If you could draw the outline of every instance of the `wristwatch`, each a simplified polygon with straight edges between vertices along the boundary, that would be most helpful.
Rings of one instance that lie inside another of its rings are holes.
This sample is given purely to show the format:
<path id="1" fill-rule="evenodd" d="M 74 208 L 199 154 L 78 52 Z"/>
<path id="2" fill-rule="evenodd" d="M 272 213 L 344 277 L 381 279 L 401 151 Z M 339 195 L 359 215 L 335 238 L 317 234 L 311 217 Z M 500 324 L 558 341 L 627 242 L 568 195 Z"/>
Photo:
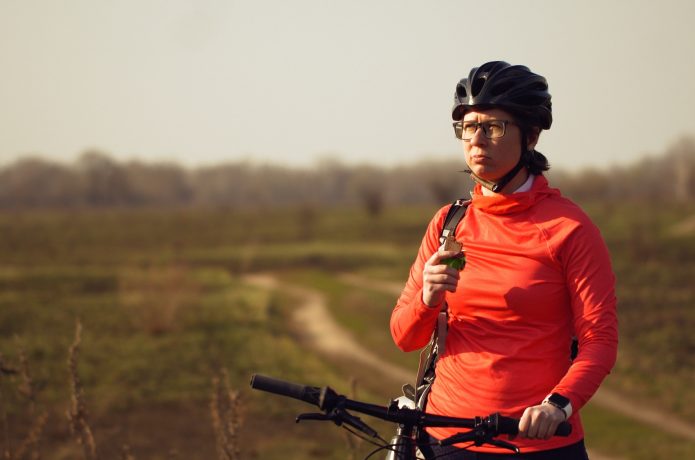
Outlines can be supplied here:
<path id="1" fill-rule="evenodd" d="M 572 408 L 570 400 L 558 393 L 551 393 L 543 400 L 542 404 L 549 404 L 554 406 L 563 411 L 565 415 L 565 420 L 569 419 L 572 414 Z"/>

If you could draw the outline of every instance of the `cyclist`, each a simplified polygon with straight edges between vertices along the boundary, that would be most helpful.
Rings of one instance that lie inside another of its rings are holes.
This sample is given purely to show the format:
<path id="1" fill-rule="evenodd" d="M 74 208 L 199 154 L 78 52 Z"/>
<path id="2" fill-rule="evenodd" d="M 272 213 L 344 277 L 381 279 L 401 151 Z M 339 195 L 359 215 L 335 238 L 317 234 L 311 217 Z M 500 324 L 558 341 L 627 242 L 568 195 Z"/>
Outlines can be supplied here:
<path id="1" fill-rule="evenodd" d="M 436 377 L 429 393 L 426 413 L 464 417 L 474 414 L 497 412 L 520 419 L 520 433 L 515 442 L 528 459 L 587 459 L 579 411 L 590 399 L 614 364 L 617 350 L 617 327 L 615 281 L 607 248 L 596 226 L 579 207 L 550 187 L 544 173 L 549 167 L 546 157 L 535 149 L 541 130 L 549 129 L 552 123 L 551 100 L 546 79 L 523 66 L 494 61 L 475 68 L 457 84 L 452 115 L 455 133 L 462 143 L 466 163 L 475 184 L 471 202 L 454 236 L 462 244 L 466 262 L 462 272 L 446 265 L 442 260 L 461 255 L 440 246 L 440 233 L 449 205 L 439 210 L 430 221 L 408 279 L 392 313 L 391 330 L 395 343 L 406 352 L 421 348 L 429 342 L 439 311 L 446 307 L 449 317 L 445 348 L 437 363 Z M 511 454 L 494 446 L 459 446 L 434 448 L 437 454 L 451 452 L 447 459 L 499 459 Z M 559 423 L 566 419 L 574 426 L 570 437 L 550 437 Z M 432 441 L 456 434 L 456 428 L 427 428 Z M 578 353 L 573 362 L 570 357 L 572 337 L 578 338 Z"/>

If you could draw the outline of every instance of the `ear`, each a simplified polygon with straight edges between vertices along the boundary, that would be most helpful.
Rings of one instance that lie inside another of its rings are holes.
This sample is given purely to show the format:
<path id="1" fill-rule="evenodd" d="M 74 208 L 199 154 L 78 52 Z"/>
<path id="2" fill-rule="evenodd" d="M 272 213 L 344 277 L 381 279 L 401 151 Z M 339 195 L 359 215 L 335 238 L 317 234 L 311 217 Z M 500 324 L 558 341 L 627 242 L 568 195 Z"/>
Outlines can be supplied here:
<path id="1" fill-rule="evenodd" d="M 536 127 L 533 127 L 528 131 L 527 136 L 527 150 L 529 151 L 533 150 L 538 142 L 540 135 L 540 129 Z"/>

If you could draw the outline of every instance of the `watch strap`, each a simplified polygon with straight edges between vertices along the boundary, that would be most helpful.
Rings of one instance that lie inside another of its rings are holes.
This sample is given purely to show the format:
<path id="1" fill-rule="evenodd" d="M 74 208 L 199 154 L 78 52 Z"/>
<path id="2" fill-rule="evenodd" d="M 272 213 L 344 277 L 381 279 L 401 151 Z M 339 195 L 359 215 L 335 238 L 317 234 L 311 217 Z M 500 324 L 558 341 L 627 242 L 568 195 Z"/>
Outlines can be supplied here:
<path id="1" fill-rule="evenodd" d="M 557 393 L 551 393 L 543 400 L 542 404 L 549 404 L 561 410 L 565 415 L 565 420 L 569 419 L 573 412 L 571 403 L 569 399 Z"/>

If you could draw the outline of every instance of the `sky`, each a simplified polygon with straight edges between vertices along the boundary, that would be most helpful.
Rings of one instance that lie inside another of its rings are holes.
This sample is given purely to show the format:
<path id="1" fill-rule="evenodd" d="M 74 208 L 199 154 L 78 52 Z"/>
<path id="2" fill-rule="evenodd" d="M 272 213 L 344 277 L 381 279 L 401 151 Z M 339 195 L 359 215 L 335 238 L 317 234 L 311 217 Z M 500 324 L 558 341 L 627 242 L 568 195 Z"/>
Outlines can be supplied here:
<path id="1" fill-rule="evenodd" d="M 618 0 L 608 1 L 500 0 L 489 2 L 458 0 L 267 0 L 62 0 L 0 0 L 0 165 L 7 165 L 21 156 L 34 155 L 61 162 L 72 162 L 87 150 L 97 149 L 120 161 L 174 162 L 191 167 L 241 161 L 308 167 L 329 158 L 348 164 L 396 165 L 431 158 L 462 158 L 460 142 L 454 138 L 450 117 L 455 84 L 473 68 L 493 59 L 522 64 L 547 78 L 553 98 L 554 126 L 542 135 L 537 148 L 548 156 L 552 166 L 569 169 L 627 164 L 646 155 L 661 154 L 684 135 L 695 135 L 695 2 L 688 0 Z"/>

